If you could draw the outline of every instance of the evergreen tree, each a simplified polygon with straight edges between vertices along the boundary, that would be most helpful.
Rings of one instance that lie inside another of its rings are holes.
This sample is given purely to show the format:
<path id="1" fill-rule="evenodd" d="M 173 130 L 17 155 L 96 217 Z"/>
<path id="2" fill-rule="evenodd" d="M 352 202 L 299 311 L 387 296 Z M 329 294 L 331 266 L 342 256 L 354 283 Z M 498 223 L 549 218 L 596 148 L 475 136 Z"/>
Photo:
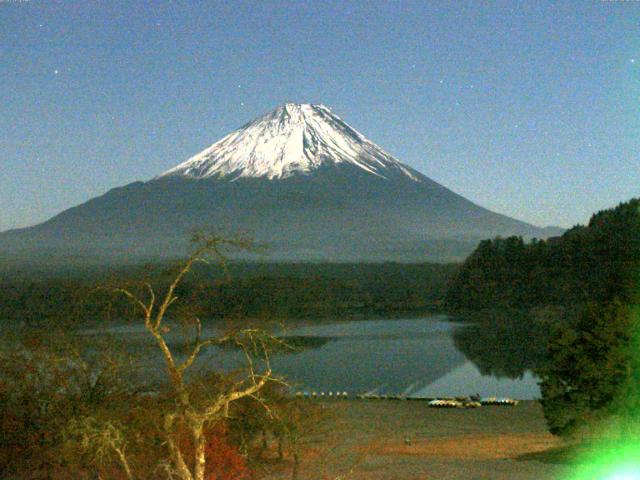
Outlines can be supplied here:
<path id="1" fill-rule="evenodd" d="M 447 291 L 446 304 L 451 310 L 479 310 L 498 307 L 528 308 L 544 305 L 572 306 L 589 302 L 607 303 L 617 298 L 628 305 L 636 301 L 637 274 L 640 270 L 640 199 L 635 199 L 594 215 L 587 226 L 577 226 L 567 231 L 560 237 L 545 241 L 535 240 L 525 245 L 521 237 L 500 238 L 482 241 L 459 269 Z"/>
<path id="2" fill-rule="evenodd" d="M 573 326 L 562 326 L 549 344 L 549 366 L 540 372 L 543 411 L 551 433 L 559 435 L 573 434 L 583 428 L 590 430 L 600 421 L 613 415 L 620 415 L 625 423 L 637 419 L 640 388 L 638 362 L 639 352 L 635 351 L 637 319 L 634 314 L 635 310 L 616 299 L 607 305 L 592 303 L 587 305 Z"/>

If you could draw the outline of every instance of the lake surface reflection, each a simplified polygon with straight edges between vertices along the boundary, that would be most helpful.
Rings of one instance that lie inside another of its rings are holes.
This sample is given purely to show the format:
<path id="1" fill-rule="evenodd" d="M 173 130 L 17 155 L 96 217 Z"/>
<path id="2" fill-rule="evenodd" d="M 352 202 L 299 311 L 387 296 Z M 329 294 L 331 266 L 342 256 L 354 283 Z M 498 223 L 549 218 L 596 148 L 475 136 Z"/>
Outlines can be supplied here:
<path id="1" fill-rule="evenodd" d="M 516 375 L 503 375 L 485 372 L 481 374 L 483 365 L 477 365 L 464 354 L 454 336 L 474 327 L 447 321 L 447 316 L 432 316 L 418 319 L 407 319 L 356 321 L 299 327 L 287 333 L 295 337 L 324 338 L 329 340 L 320 346 L 276 357 L 273 361 L 274 370 L 286 376 L 299 390 L 314 391 L 346 391 L 352 394 L 369 393 L 373 394 L 404 395 L 411 397 L 457 396 L 478 393 L 482 396 L 509 396 L 522 399 L 537 399 L 540 394 L 536 379 L 525 367 Z M 494 347 L 493 351 L 499 355 L 503 349 Z M 527 342 L 526 336 L 521 342 Z"/>
<path id="2" fill-rule="evenodd" d="M 504 327 L 493 329 L 478 325 L 452 322 L 444 315 L 434 315 L 421 318 L 368 320 L 329 322 L 292 327 L 279 333 L 297 348 L 291 352 L 274 354 L 271 360 L 273 370 L 277 375 L 284 376 L 294 391 L 347 392 L 352 396 L 360 394 L 397 395 L 417 397 L 461 396 L 478 393 L 482 396 L 506 396 L 522 399 L 534 399 L 540 396 L 537 380 L 530 370 L 535 367 L 535 352 L 540 350 L 533 347 L 532 336 L 520 327 Z M 242 364 L 242 356 L 236 351 L 228 349 L 211 349 L 199 359 L 196 366 L 200 369 L 232 369 Z M 148 336 L 138 328 L 129 327 L 108 329 L 117 338 L 125 337 L 133 345 L 147 343 Z"/>

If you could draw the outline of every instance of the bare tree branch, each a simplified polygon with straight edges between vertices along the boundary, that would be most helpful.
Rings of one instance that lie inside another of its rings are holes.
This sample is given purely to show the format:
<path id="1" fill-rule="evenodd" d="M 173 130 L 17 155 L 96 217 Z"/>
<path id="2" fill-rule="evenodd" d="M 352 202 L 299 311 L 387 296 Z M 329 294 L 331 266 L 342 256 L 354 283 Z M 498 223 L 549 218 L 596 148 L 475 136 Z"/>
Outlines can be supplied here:
<path id="1" fill-rule="evenodd" d="M 245 397 L 257 398 L 262 406 L 266 404 L 256 395 L 269 381 L 274 381 L 269 360 L 268 347 L 276 342 L 255 329 L 247 329 L 220 337 L 202 338 L 202 322 L 196 315 L 192 319 L 195 325 L 194 338 L 186 358 L 181 362 L 177 362 L 166 338 L 168 331 L 165 325 L 168 309 L 179 299 L 175 292 L 187 274 L 191 272 L 195 264 L 201 262 L 208 263 L 208 255 L 223 270 L 225 278 L 229 278 L 227 260 L 223 250 L 227 248 L 248 249 L 252 246 L 249 241 L 243 238 L 231 239 L 198 234 L 193 238 L 199 245 L 188 259 L 181 264 L 163 295 L 158 298 L 154 289 L 149 283 L 143 284 L 149 295 L 146 302 L 125 287 L 114 290 L 124 295 L 144 312 L 144 325 L 163 355 L 175 397 L 175 411 L 165 414 L 163 427 L 171 462 L 162 466 L 168 476 L 184 480 L 204 480 L 206 463 L 205 452 L 206 441 L 205 426 L 210 426 L 228 416 L 229 405 Z M 185 373 L 193 365 L 204 348 L 223 345 L 232 343 L 242 350 L 246 363 L 247 374 L 243 379 L 217 391 L 204 402 L 190 395 L 190 387 L 185 381 Z M 187 428 L 193 442 L 193 457 L 187 460 L 177 437 L 177 430 Z M 255 357 L 260 357 L 264 365 L 260 373 L 256 372 Z"/>

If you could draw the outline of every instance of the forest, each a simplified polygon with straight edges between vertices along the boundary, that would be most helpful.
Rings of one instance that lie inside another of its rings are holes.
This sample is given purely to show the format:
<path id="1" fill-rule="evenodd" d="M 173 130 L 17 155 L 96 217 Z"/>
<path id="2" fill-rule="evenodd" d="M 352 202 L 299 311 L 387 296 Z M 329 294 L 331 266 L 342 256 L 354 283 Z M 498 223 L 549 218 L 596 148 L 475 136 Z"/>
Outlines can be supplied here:
<path id="1" fill-rule="evenodd" d="M 534 239 L 527 243 L 520 237 L 499 238 L 482 241 L 457 272 L 446 295 L 445 304 L 450 310 L 469 311 L 507 307 L 529 309 L 537 306 L 554 305 L 568 307 L 584 304 L 590 302 L 607 303 L 617 299 L 625 303 L 632 303 L 636 297 L 637 275 L 640 265 L 640 200 L 635 199 L 594 214 L 586 226 L 578 225 L 565 232 L 562 236 L 543 240 Z"/>
<path id="2" fill-rule="evenodd" d="M 198 265 L 179 288 L 179 295 L 204 318 L 212 320 L 242 318 L 277 320 L 372 316 L 416 315 L 441 309 L 447 286 L 457 266 L 453 264 L 410 264 L 390 263 L 368 264 L 254 263 L 230 262 L 226 276 L 217 266 Z M 61 270 L 53 269 L 41 271 L 34 269 L 5 272 L 0 282 L 0 319 L 5 322 L 33 325 L 55 323 L 64 324 L 84 324 L 106 320 L 117 321 L 129 316 L 131 307 L 125 300 L 109 294 L 109 286 L 143 282 L 166 283 L 176 265 L 164 264 Z"/>
<path id="3" fill-rule="evenodd" d="M 537 334 L 520 338 L 520 346 L 526 338 L 544 337 L 545 349 L 537 354 L 527 353 L 529 361 L 538 358 L 536 371 L 540 379 L 543 409 L 551 434 L 594 437 L 607 430 L 619 431 L 623 438 L 640 435 L 640 366 L 637 353 L 640 349 L 640 289 L 640 199 L 634 199 L 593 215 L 586 226 L 576 226 L 559 237 L 525 243 L 521 237 L 499 238 L 483 241 L 455 274 L 445 298 L 445 306 L 467 318 L 489 317 L 493 320 L 483 326 L 483 330 L 516 331 L 522 327 L 514 327 L 513 319 L 519 319 L 523 327 Z M 472 340 L 476 334 L 459 337 L 459 344 L 468 350 L 473 349 L 483 365 L 494 368 L 501 367 L 489 350 L 476 347 Z"/>

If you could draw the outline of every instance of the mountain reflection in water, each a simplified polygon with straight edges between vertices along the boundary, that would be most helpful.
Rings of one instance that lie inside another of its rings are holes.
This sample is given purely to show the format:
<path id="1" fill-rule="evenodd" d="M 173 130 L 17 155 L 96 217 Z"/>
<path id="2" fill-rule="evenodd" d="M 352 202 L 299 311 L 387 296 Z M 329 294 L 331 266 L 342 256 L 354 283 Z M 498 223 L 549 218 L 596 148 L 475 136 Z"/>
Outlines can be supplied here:
<path id="1" fill-rule="evenodd" d="M 530 399 L 539 397 L 537 380 L 531 371 L 543 365 L 548 328 L 544 324 L 510 314 L 507 319 L 476 318 L 476 323 L 453 323 L 443 316 L 433 316 L 420 319 L 360 321 L 302 327 L 294 330 L 296 340 L 305 347 L 274 359 L 274 368 L 292 381 L 298 390 L 317 391 L 341 391 L 424 397 L 471 394 L 511 396 Z M 322 339 L 330 341 L 314 343 Z"/>
<path id="2" fill-rule="evenodd" d="M 499 378 L 516 379 L 522 378 L 526 372 L 544 367 L 546 347 L 550 332 L 549 324 L 543 321 L 537 320 L 519 312 L 512 312 L 485 316 L 478 316 L 474 319 L 478 322 L 463 326 L 454 330 L 453 337 L 455 345 L 478 369 L 482 375 L 491 375 Z"/>
<path id="3" fill-rule="evenodd" d="M 540 366 L 543 357 L 546 334 L 543 326 L 524 321 L 498 322 L 494 319 L 472 323 L 451 322 L 446 315 L 433 315 L 422 318 L 402 319 L 363 320 L 313 324 L 293 327 L 279 333 L 279 337 L 292 347 L 272 352 L 271 365 L 276 374 L 285 378 L 293 390 L 312 392 L 347 392 L 351 395 L 370 393 L 416 397 L 455 396 L 478 393 L 483 396 L 511 396 L 523 399 L 539 398 L 539 388 L 531 370 Z M 194 365 L 201 373 L 214 369 L 232 370 L 243 366 L 243 354 L 233 348 L 224 347 L 207 350 Z M 139 352 L 147 336 L 141 331 L 110 329 L 110 333 L 122 339 Z M 146 365 L 141 372 L 149 377 L 162 359 L 156 358 L 152 348 L 146 356 Z"/>

